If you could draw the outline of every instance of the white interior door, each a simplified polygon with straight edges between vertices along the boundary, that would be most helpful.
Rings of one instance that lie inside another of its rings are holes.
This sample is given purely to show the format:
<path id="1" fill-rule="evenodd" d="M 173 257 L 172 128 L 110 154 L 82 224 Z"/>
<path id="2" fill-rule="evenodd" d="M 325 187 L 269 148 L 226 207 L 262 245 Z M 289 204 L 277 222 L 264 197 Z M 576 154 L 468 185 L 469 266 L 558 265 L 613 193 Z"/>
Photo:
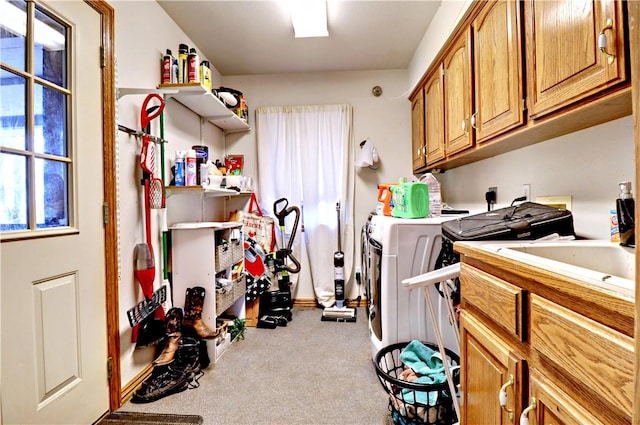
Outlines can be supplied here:
<path id="1" fill-rule="evenodd" d="M 71 69 L 69 88 L 71 94 L 70 125 L 72 171 L 69 175 L 69 229 L 62 234 L 16 240 L 3 240 L 1 246 L 1 378 L 2 424 L 90 424 L 110 409 L 107 373 L 106 295 L 105 284 L 105 242 L 102 213 L 103 195 L 102 97 L 100 52 L 101 38 L 101 16 L 84 1 L 52 1 L 40 3 L 70 26 L 67 43 Z"/>

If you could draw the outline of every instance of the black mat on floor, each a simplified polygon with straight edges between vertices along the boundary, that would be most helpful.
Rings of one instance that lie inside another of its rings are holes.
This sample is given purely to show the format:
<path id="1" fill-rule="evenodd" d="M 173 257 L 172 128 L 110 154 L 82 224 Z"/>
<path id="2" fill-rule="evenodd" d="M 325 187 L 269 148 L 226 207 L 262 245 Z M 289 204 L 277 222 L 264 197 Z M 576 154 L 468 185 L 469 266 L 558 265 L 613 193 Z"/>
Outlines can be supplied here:
<path id="1" fill-rule="evenodd" d="M 128 412 L 115 412 L 108 415 L 106 418 L 99 422 L 99 425 L 137 425 L 144 424 L 155 425 L 153 424 L 162 425 L 203 424 L 203 417 L 196 415 L 185 415 L 163 414 Z"/>

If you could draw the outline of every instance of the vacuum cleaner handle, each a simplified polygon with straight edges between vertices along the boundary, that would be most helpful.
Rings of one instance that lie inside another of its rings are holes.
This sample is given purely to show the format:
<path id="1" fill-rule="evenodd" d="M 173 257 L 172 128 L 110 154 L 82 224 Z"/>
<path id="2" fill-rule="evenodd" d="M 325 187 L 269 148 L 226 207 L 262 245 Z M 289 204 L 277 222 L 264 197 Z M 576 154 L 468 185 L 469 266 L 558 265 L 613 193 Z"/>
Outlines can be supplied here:
<path id="1" fill-rule="evenodd" d="M 274 215 L 278 218 L 278 222 L 280 227 L 284 227 L 285 225 L 285 219 L 288 214 L 287 209 L 288 205 L 288 201 L 285 197 L 275 201 L 273 211 L 274 209 Z M 279 211 L 278 209 L 278 205 L 284 203 L 284 205 Z"/>
<path id="2" fill-rule="evenodd" d="M 284 267 L 291 273 L 298 273 L 301 267 L 299 262 L 293 255 L 292 249 L 299 222 L 301 212 L 297 206 L 291 206 L 286 209 L 284 214 L 283 221 L 285 217 L 291 213 L 295 213 L 295 218 L 290 237 L 286 249 L 287 253 L 287 257 L 294 263 L 295 267 L 287 265 Z"/>

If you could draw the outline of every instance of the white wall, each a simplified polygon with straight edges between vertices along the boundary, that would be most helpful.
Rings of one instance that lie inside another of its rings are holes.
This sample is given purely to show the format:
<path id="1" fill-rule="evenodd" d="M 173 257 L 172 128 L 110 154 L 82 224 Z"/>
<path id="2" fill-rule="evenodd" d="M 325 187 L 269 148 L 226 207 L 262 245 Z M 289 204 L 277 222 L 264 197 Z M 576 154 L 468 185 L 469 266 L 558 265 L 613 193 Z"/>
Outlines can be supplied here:
<path id="1" fill-rule="evenodd" d="M 635 181 L 634 147 L 632 129 L 632 117 L 630 116 L 482 161 L 447 171 L 438 177 L 442 184 L 443 195 L 446 201 L 457 207 L 486 211 L 484 195 L 489 186 L 498 186 L 498 202 L 496 208 L 508 206 L 514 198 L 521 196 L 523 184 L 531 184 L 531 200 L 539 196 L 571 195 L 575 231 L 580 236 L 595 239 L 609 239 L 609 211 L 615 208 L 615 200 L 619 192 L 618 183 L 626 180 Z"/>
<path id="2" fill-rule="evenodd" d="M 121 359 L 122 385 L 126 385 L 153 360 L 154 347 L 137 349 L 131 344 L 131 330 L 125 312 L 143 298 L 140 288 L 133 275 L 133 256 L 135 244 L 145 242 L 142 188 L 140 184 L 141 175 L 139 163 L 140 141 L 122 132 L 118 132 L 118 147 L 119 237 L 120 272 L 119 276 Z M 177 55 L 178 44 L 185 43 L 201 52 L 155 1 L 109 1 L 115 10 L 115 47 L 117 63 L 117 86 L 121 88 L 155 89 L 160 82 L 160 58 L 168 47 Z M 211 124 L 201 124 L 199 117 L 173 100 L 167 100 L 165 111 L 165 139 L 169 141 L 166 147 L 167 167 L 176 149 L 185 149 L 200 142 L 201 133 L 209 148 L 211 155 L 218 156 L 222 155 L 222 132 Z M 140 109 L 146 94 L 122 96 L 117 103 L 117 123 L 133 129 L 140 129 Z M 200 219 L 202 209 L 199 203 L 182 196 L 168 198 L 167 204 L 170 208 L 169 221 L 195 216 Z M 152 210 L 153 246 L 156 257 L 156 288 L 162 280 L 161 239 L 158 229 L 160 216 L 157 210 Z M 152 122 L 152 134 L 160 135 L 159 119 Z M 214 68 L 212 78 L 214 85 L 220 86 L 220 75 Z M 175 208 L 176 204 L 183 204 L 180 209 Z"/>
<path id="3" fill-rule="evenodd" d="M 411 119 L 406 70 L 386 71 L 337 72 L 329 73 L 306 73 L 279 75 L 235 76 L 223 78 L 224 85 L 242 91 L 247 98 L 250 120 L 255 120 L 255 107 L 271 105 L 302 105 L 347 103 L 352 105 L 354 113 L 353 128 L 354 140 L 356 144 L 367 138 L 374 144 L 381 158 L 378 171 L 358 168 L 356 174 L 355 205 L 355 241 L 356 251 L 354 257 L 359 265 L 360 229 L 377 203 L 377 184 L 387 182 L 396 182 L 400 177 L 412 175 L 411 164 Z M 245 134 L 227 135 L 227 153 L 245 153 L 246 175 L 257 176 L 255 131 Z M 314 299 L 313 290 L 309 279 L 302 270 L 298 285 L 294 290 L 294 297 L 298 299 Z M 346 298 L 351 299 L 358 295 L 358 288 L 352 283 L 347 286 Z M 371 91 L 376 84 L 384 90 L 380 97 L 374 97 Z M 274 167 L 287 165 L 273 163 Z"/>
<path id="4" fill-rule="evenodd" d="M 472 2 L 471 0 L 442 0 L 441 4 L 430 24 L 408 67 L 410 87 L 413 88 L 419 81 L 429 66 L 457 25 Z"/>

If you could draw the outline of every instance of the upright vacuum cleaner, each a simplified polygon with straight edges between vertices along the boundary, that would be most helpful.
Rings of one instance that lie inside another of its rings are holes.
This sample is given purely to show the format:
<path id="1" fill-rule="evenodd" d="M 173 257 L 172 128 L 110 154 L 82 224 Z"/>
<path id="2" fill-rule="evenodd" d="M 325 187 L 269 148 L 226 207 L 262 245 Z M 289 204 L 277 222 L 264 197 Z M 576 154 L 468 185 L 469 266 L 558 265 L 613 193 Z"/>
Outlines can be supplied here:
<path id="1" fill-rule="evenodd" d="M 276 278 L 278 283 L 278 290 L 264 292 L 260 297 L 258 328 L 267 328 L 272 329 L 278 326 L 286 326 L 288 321 L 292 321 L 292 303 L 290 273 L 298 273 L 300 269 L 300 264 L 293 254 L 293 243 L 299 222 L 300 210 L 297 206 L 288 206 L 287 198 L 281 198 L 274 203 L 274 214 L 277 218 L 281 233 L 283 247 L 270 254 L 267 260 L 270 270 Z M 291 232 L 288 244 L 285 245 L 285 219 L 292 213 L 296 216 Z M 288 260 L 294 264 L 289 266 Z"/>
<path id="2" fill-rule="evenodd" d="M 356 309 L 345 306 L 345 291 L 344 268 L 344 254 L 341 249 L 341 237 L 340 214 L 340 203 L 336 203 L 337 219 L 338 250 L 334 253 L 334 275 L 335 297 L 336 301 L 334 307 L 328 307 L 324 309 L 321 320 L 324 321 L 347 322 L 356 322 Z"/>

